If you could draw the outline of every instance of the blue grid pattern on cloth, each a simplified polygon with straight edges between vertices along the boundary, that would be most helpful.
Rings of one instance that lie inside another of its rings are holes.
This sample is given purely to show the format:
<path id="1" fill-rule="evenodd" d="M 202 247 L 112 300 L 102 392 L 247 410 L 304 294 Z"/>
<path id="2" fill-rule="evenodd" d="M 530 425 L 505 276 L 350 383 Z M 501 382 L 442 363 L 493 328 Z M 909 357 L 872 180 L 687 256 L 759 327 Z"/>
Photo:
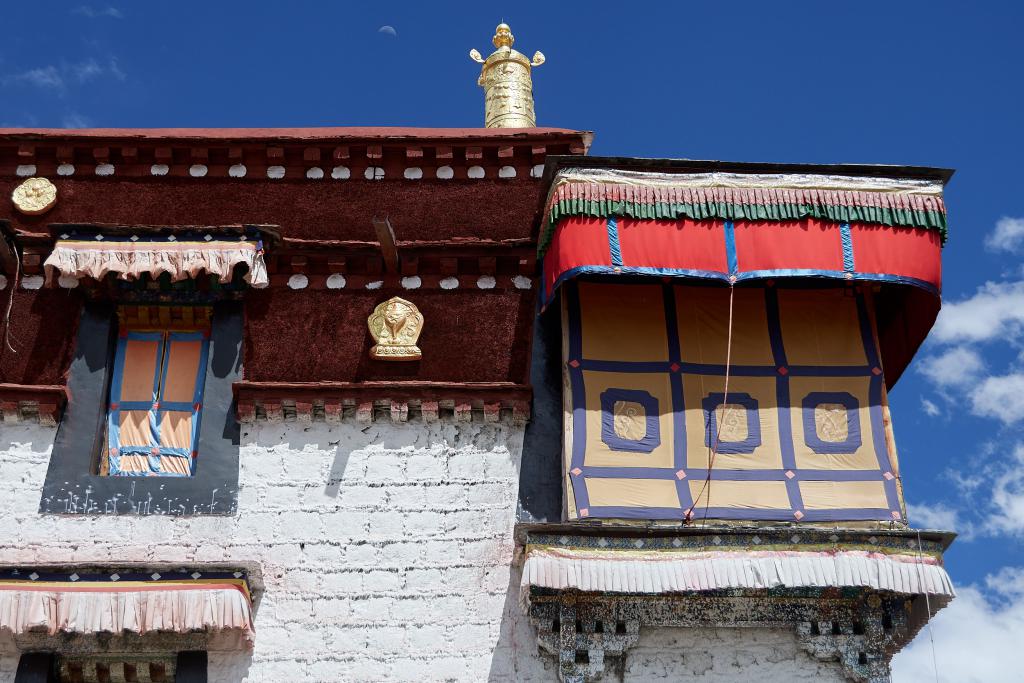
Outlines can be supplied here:
<path id="1" fill-rule="evenodd" d="M 699 409 L 705 416 L 705 431 L 722 396 L 711 393 L 707 405 L 687 406 L 684 400 L 684 379 L 688 376 L 725 376 L 725 365 L 686 362 L 683 358 L 677 321 L 676 288 L 671 282 L 661 285 L 668 356 L 661 360 L 609 360 L 584 357 L 579 283 L 570 283 L 564 290 L 567 328 L 567 357 L 563 359 L 570 394 L 572 445 L 566 456 L 566 476 L 578 518 L 665 519 L 683 520 L 692 506 L 694 517 L 742 520 L 855 521 L 860 520 L 905 521 L 894 466 L 889 460 L 884 413 L 884 380 L 871 317 L 863 291 L 855 291 L 857 321 L 866 364 L 798 365 L 787 362 L 776 286 L 764 287 L 764 301 L 773 365 L 731 365 L 732 378 L 763 378 L 774 383 L 775 407 L 766 410 L 762 404 L 753 416 L 775 420 L 782 467 L 730 469 L 715 464 L 710 473 L 711 481 L 784 483 L 788 506 L 778 508 L 694 506 L 689 481 L 705 481 L 709 468 L 687 466 L 686 409 Z M 669 378 L 671 404 L 662 412 L 671 412 L 672 434 L 660 434 L 671 446 L 671 466 L 596 466 L 587 464 L 588 433 L 587 412 L 587 372 L 659 375 Z M 806 446 L 816 450 L 831 445 L 830 453 L 849 453 L 851 444 L 861 439 L 853 404 L 840 393 L 806 394 L 816 400 L 804 406 L 803 395 L 791 400 L 792 383 L 806 378 L 840 384 L 848 379 L 865 382 L 871 436 L 867 445 L 874 461 L 870 468 L 799 468 L 790 410 L 802 411 L 799 422 L 810 426 L 802 437 Z M 671 481 L 675 486 L 679 504 L 672 507 L 592 505 L 587 482 L 602 479 Z M 802 498 L 800 482 L 875 482 L 883 487 L 886 507 L 843 507 L 807 509 Z M 846 404 L 850 433 L 846 443 L 822 445 L 814 428 L 814 405 L 825 401 Z M 728 403 L 743 403 L 749 398 L 740 387 L 728 397 Z M 718 452 L 745 451 L 724 445 Z M 748 424 L 748 437 L 753 439 L 755 426 Z"/>

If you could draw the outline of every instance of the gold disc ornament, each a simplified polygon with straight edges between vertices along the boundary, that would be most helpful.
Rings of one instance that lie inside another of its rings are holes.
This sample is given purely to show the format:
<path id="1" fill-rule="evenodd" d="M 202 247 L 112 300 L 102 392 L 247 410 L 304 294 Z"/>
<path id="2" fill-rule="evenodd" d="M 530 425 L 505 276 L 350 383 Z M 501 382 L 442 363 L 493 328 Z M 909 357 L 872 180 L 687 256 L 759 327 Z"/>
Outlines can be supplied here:
<path id="1" fill-rule="evenodd" d="M 368 326 L 375 343 L 370 352 L 371 358 L 382 360 L 408 361 L 421 359 L 422 353 L 416 344 L 422 330 L 424 318 L 418 309 L 413 303 L 398 297 L 394 297 L 377 305 L 368 319 Z"/>
<path id="2" fill-rule="evenodd" d="M 16 187 L 12 194 L 12 200 L 17 210 L 26 215 L 37 215 L 45 213 L 55 205 L 57 200 L 57 189 L 48 179 L 40 177 L 33 177 L 26 180 Z"/>

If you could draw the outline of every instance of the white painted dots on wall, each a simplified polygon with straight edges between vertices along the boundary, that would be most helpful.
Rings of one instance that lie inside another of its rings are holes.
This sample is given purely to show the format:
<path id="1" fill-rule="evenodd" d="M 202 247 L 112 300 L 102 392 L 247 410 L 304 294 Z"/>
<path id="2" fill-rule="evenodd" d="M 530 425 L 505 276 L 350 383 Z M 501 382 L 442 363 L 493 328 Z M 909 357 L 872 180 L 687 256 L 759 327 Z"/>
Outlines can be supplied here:
<path id="1" fill-rule="evenodd" d="M 532 288 L 532 280 L 524 275 L 518 275 L 513 278 L 513 284 L 517 289 L 524 290 Z"/>

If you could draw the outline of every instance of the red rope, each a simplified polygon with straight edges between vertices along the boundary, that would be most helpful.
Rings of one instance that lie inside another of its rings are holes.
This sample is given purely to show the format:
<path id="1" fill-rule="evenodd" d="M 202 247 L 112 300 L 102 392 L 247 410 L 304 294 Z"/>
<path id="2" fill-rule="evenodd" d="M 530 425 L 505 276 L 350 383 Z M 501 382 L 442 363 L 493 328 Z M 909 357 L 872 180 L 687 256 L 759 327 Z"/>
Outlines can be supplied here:
<path id="1" fill-rule="evenodd" d="M 690 507 L 686 512 L 684 518 L 686 522 L 691 521 L 693 510 L 703 494 L 707 491 L 702 527 L 706 523 L 710 500 L 711 475 L 715 457 L 719 447 L 721 432 L 730 410 L 728 402 L 731 361 L 731 352 L 733 324 L 734 278 L 730 278 L 727 342 L 724 387 L 722 404 L 723 409 L 721 418 L 718 422 L 714 442 L 709 446 L 707 472 L 705 480 L 699 493 L 694 498 Z M 717 411 L 717 407 L 712 408 Z"/>

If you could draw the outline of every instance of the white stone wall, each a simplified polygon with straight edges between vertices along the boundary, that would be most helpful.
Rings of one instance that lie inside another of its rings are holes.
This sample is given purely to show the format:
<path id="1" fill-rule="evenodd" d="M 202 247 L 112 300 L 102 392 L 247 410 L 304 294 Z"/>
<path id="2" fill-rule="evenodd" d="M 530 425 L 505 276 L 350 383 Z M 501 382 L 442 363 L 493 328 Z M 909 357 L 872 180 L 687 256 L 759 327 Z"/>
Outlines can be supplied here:
<path id="1" fill-rule="evenodd" d="M 370 425 L 264 424 L 243 427 L 239 513 L 236 517 L 41 516 L 36 511 L 56 429 L 30 424 L 0 423 L 0 563 L 24 565 L 137 562 L 185 566 L 216 562 L 260 565 L 266 589 L 256 613 L 256 644 L 252 653 L 210 652 L 210 680 L 216 683 L 395 680 L 422 681 L 557 681 L 555 658 L 539 654 L 535 634 L 519 607 L 518 573 L 512 538 L 523 431 L 510 425 L 374 423 Z M 792 631 L 645 629 L 637 647 L 607 672 L 606 681 L 691 680 L 742 681 L 840 680 L 837 665 L 815 663 L 797 648 Z M 0 633 L 0 682 L 12 681 L 19 656 L 8 635 Z"/>
<path id="2" fill-rule="evenodd" d="M 236 517 L 42 516 L 37 511 L 55 430 L 34 424 L 0 423 L 0 564 L 42 564 L 142 562 L 185 566 L 214 562 L 255 563 L 262 568 L 265 591 L 256 614 L 256 645 L 252 654 L 210 653 L 211 680 L 217 683 L 364 680 L 554 680 L 554 659 L 537 657 L 534 635 L 519 607 L 512 537 L 523 430 L 509 425 L 375 423 L 368 425 L 284 424 L 243 427 L 239 513 Z M 18 657 L 9 639 L 0 634 L 0 681 L 12 680 Z"/>
<path id="3" fill-rule="evenodd" d="M 743 628 L 692 629 L 684 628 L 642 628 L 637 646 L 627 651 L 617 670 L 614 663 L 610 668 L 614 671 L 604 680 L 637 683 L 644 681 L 713 681 L 717 683 L 786 683 L 804 681 L 838 683 L 846 681 L 839 662 L 818 662 L 799 647 L 793 629 Z"/>

